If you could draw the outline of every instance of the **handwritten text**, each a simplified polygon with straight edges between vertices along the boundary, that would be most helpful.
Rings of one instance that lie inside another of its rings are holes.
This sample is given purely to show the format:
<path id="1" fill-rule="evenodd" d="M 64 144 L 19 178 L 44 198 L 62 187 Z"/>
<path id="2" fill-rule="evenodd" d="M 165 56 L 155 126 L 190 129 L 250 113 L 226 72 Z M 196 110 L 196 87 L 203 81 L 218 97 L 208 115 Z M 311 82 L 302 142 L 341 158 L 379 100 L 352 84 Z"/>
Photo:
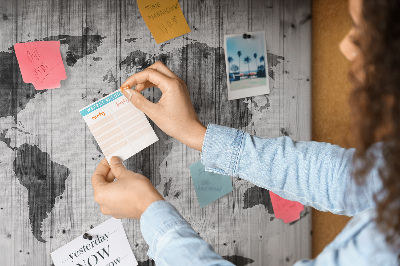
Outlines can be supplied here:
<path id="1" fill-rule="evenodd" d="M 104 112 L 100 112 L 99 114 L 92 117 L 93 120 L 97 119 L 99 116 L 105 116 L 105 113 Z"/>

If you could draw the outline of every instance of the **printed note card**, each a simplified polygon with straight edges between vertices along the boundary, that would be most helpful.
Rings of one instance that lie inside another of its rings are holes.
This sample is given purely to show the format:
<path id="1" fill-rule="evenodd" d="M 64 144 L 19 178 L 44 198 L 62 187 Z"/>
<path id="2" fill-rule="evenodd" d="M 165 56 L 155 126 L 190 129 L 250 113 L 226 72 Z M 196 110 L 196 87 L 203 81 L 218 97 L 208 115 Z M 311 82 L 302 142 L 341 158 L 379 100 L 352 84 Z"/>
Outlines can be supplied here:
<path id="1" fill-rule="evenodd" d="M 125 160 L 152 144 L 159 140 L 147 119 L 144 113 L 138 109 L 118 90 L 113 93 L 82 109 L 80 113 L 85 121 L 105 156 L 108 161 L 114 156 L 118 156 L 123 160 Z"/>
<path id="2" fill-rule="evenodd" d="M 60 51 L 60 41 L 37 41 L 39 42 L 18 43 L 14 45 L 14 48 L 23 79 L 25 83 L 32 83 L 36 90 L 52 89 L 61 87 L 60 81 L 66 79 L 66 74 Z"/>
<path id="3" fill-rule="evenodd" d="M 178 0 L 137 0 L 138 7 L 141 14 L 146 24 L 153 36 L 155 40 L 158 44 L 187 33 L 191 31 L 187 23 L 183 14 L 180 6 Z"/>
<path id="4" fill-rule="evenodd" d="M 199 161 L 190 165 L 190 170 L 194 187 L 195 189 L 199 204 L 201 208 L 216 200 L 229 193 L 233 190 L 231 178 L 232 177 L 223 175 L 205 171 L 205 167 L 201 163 L 201 161 Z"/>
<path id="5" fill-rule="evenodd" d="M 111 266 L 115 265 L 124 266 L 136 266 L 138 263 L 132 251 L 125 233 L 121 220 L 111 218 L 87 232 L 91 237 L 93 239 L 84 239 L 83 236 L 84 233 L 67 244 L 51 253 L 52 260 L 55 266 Z"/>

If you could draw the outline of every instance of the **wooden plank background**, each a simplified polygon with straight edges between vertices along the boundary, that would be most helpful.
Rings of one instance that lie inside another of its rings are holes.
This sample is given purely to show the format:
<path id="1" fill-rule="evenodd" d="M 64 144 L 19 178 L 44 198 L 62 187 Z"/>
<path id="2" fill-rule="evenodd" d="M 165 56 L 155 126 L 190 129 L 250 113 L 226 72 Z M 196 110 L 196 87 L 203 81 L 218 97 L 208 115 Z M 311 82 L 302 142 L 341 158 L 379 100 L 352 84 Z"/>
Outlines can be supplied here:
<path id="1" fill-rule="evenodd" d="M 79 114 L 78 110 L 117 89 L 127 77 L 158 60 L 162 61 L 187 83 L 195 109 L 204 124 L 213 123 L 238 128 L 261 137 L 275 137 L 287 135 L 297 140 L 311 140 L 311 1 L 241 0 L 228 1 L 196 0 L 179 1 L 192 32 L 161 44 L 156 44 L 141 17 L 135 1 L 79 0 L 75 1 L 47 0 L 1 0 L 0 16 L 0 137 L 0 265 L 51 265 L 50 252 L 58 248 L 109 217 L 102 215 L 94 201 L 90 178 L 102 155 L 90 132 Z M 233 179 L 234 190 L 231 194 L 202 209 L 198 205 L 188 166 L 200 159 L 200 153 L 192 150 L 167 136 L 153 124 L 160 141 L 126 161 L 127 168 L 147 176 L 168 201 L 175 206 L 199 234 L 211 244 L 219 254 L 238 265 L 291 265 L 298 259 L 311 256 L 311 215 L 308 207 L 299 221 L 288 225 L 274 218 L 268 192 L 240 179 Z M 224 34 L 265 30 L 271 94 L 232 101 L 227 100 L 223 39 Z M 36 40 L 59 40 L 68 79 L 61 82 L 62 88 L 38 92 L 31 85 L 23 83 L 13 49 L 15 43 Z M 148 247 L 141 235 L 138 221 L 123 220 L 128 239 L 140 265 L 154 265 L 146 254 Z M 155 88 L 144 92 L 151 101 L 158 101 L 161 93 Z"/>

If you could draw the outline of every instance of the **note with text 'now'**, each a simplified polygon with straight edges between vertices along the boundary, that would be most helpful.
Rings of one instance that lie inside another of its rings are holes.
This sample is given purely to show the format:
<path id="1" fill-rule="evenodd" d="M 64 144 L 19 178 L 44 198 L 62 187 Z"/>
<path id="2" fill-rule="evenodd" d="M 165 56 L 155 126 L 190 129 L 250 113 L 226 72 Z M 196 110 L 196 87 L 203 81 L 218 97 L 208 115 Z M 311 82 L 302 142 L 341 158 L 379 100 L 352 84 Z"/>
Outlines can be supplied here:
<path id="1" fill-rule="evenodd" d="M 58 249 L 52 252 L 51 256 L 55 266 L 129 266 L 134 266 L 139 265 L 130 246 L 120 219 L 111 218 L 85 233 L 88 237 L 84 238 L 82 233 L 76 238 Z"/>

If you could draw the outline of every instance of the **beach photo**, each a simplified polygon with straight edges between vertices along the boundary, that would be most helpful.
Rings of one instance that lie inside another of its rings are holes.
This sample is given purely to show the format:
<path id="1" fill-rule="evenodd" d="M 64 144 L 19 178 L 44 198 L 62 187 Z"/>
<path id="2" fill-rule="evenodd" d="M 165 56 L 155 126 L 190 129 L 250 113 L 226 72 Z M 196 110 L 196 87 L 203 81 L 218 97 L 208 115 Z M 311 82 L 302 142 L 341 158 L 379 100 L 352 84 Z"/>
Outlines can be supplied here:
<path id="1" fill-rule="evenodd" d="M 227 77 L 228 95 L 229 100 L 242 98 L 265 94 L 269 94 L 269 82 L 266 69 L 267 69 L 267 57 L 265 37 L 265 32 L 248 32 L 245 33 L 229 35 L 225 35 L 225 56 Z"/>

